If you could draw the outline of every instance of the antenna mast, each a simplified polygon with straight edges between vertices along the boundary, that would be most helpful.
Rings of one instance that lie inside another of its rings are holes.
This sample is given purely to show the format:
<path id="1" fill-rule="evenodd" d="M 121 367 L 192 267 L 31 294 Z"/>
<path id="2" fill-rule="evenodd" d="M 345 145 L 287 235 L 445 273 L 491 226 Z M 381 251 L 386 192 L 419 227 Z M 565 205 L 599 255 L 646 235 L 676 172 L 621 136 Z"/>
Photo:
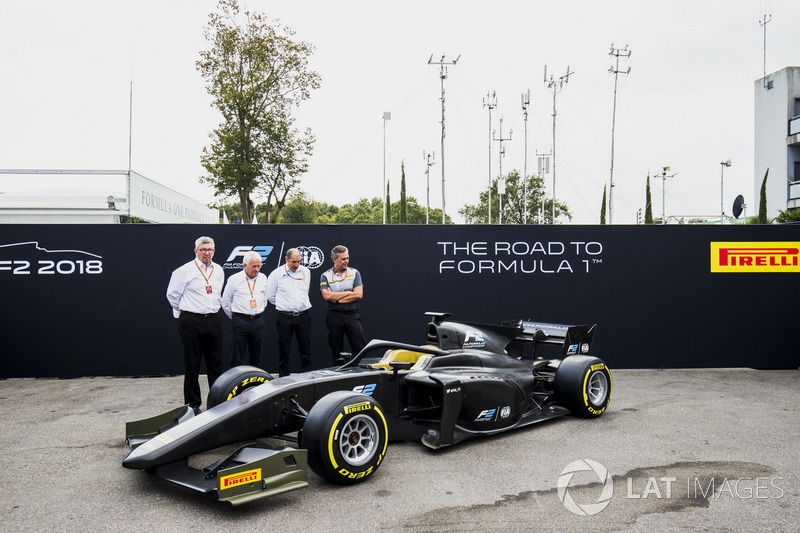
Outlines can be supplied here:
<path id="1" fill-rule="evenodd" d="M 763 87 L 767 88 L 766 71 L 766 49 L 767 29 L 767 25 L 772 19 L 771 13 L 770 15 L 765 14 L 761 20 L 759 20 L 759 25 L 764 28 L 763 47 Z"/>
<path id="2" fill-rule="evenodd" d="M 556 197 L 555 193 L 556 173 L 556 118 L 557 114 L 556 107 L 556 94 L 561 91 L 568 81 L 570 75 L 574 74 L 568 66 L 566 74 L 557 79 L 553 78 L 552 73 L 548 81 L 547 74 L 547 67 L 545 64 L 544 77 L 544 81 L 547 88 L 553 90 L 553 110 L 552 114 L 553 120 L 552 167 L 553 188 L 552 211 L 552 218 L 551 223 L 555 225 L 555 211 Z"/>
<path id="3" fill-rule="evenodd" d="M 505 149 L 502 142 L 511 140 L 513 131 L 509 130 L 509 136 L 504 138 L 502 130 L 503 119 L 501 116 L 500 121 L 500 137 L 495 137 L 493 130 L 493 141 L 499 141 L 499 170 L 498 187 L 499 209 L 499 223 L 502 224 L 502 195 L 505 190 L 505 181 L 502 174 L 502 160 L 505 154 Z"/>
<path id="4" fill-rule="evenodd" d="M 618 77 L 620 73 L 627 75 L 631 71 L 630 67 L 625 71 L 619 71 L 619 63 L 620 57 L 629 58 L 631 54 L 627 44 L 624 49 L 616 49 L 612 43 L 609 55 L 615 58 L 616 62 L 615 66 L 610 67 L 609 72 L 614 73 L 614 91 L 613 102 L 612 123 L 611 146 L 610 183 L 608 204 L 609 210 L 609 224 L 613 223 L 614 175 L 615 130 Z"/>
<path id="5" fill-rule="evenodd" d="M 449 61 L 445 59 L 444 53 L 439 61 L 433 61 L 433 56 L 431 55 L 428 62 L 429 65 L 439 65 L 439 75 L 441 82 L 441 96 L 442 108 L 441 131 L 441 152 L 442 188 L 442 224 L 444 225 L 446 220 L 445 179 L 445 161 L 444 154 L 445 132 L 445 96 L 444 81 L 447 76 L 447 66 L 454 66 L 460 58 L 460 55 L 454 60 Z"/>
<path id="6" fill-rule="evenodd" d="M 487 90 L 487 95 L 484 99 L 483 106 L 488 108 L 489 114 L 489 148 L 488 152 L 489 156 L 489 167 L 488 174 L 489 172 L 488 189 L 488 219 L 487 223 L 490 224 L 492 219 L 491 214 L 491 207 L 492 203 L 491 199 L 492 195 L 492 170 L 491 166 L 492 138 L 493 133 L 491 115 L 492 111 L 497 105 L 496 92 L 489 93 Z"/>
<path id="7" fill-rule="evenodd" d="M 425 170 L 426 178 L 426 224 L 429 224 L 430 202 L 430 168 L 435 162 L 435 151 L 431 153 L 424 152 L 423 155 L 426 162 L 426 172 Z"/>
<path id="8" fill-rule="evenodd" d="M 527 210 L 528 208 L 527 203 L 528 199 L 527 194 L 527 151 L 528 143 L 527 136 L 528 106 L 530 103 L 530 88 L 526 91 L 528 92 L 521 95 L 522 108 L 524 119 L 524 155 L 523 178 L 523 224 L 527 225 Z"/>

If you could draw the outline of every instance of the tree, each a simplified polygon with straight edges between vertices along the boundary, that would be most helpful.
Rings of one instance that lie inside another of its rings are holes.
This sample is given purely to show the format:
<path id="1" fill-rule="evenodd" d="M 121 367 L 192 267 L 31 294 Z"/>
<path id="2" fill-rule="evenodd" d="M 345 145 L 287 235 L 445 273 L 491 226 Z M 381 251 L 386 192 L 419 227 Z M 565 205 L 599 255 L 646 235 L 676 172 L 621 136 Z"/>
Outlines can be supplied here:
<path id="1" fill-rule="evenodd" d="M 605 184 L 604 187 L 600 217 L 600 224 L 605 225 L 606 223 L 606 214 L 607 192 L 607 188 Z"/>
<path id="2" fill-rule="evenodd" d="M 406 186 L 406 180 L 404 168 L 404 160 L 401 164 L 401 184 L 399 208 L 399 224 L 407 224 L 407 209 Z"/>
<path id="3" fill-rule="evenodd" d="M 800 222 L 800 209 L 795 208 L 795 209 L 784 210 L 780 210 L 778 215 L 774 221 L 778 223 L 787 223 Z"/>
<path id="4" fill-rule="evenodd" d="M 513 169 L 506 177 L 506 190 L 503 203 L 503 222 L 510 224 L 524 224 L 526 205 L 525 198 L 525 189 L 527 189 L 527 220 L 529 224 L 552 224 L 553 200 L 546 197 L 543 179 L 538 176 L 528 176 L 527 187 L 524 187 L 518 171 Z M 485 223 L 488 219 L 488 211 L 489 189 L 483 189 L 479 196 L 478 203 L 474 205 L 468 204 L 459 209 L 459 213 L 463 216 L 468 224 Z M 556 222 L 561 216 L 571 220 L 572 216 L 567 205 L 557 201 L 555 205 Z M 500 202 L 497 187 L 497 179 L 492 184 L 492 213 L 500 213 Z"/>
<path id="5" fill-rule="evenodd" d="M 390 197 L 390 180 L 387 180 L 387 188 L 385 193 L 386 215 L 385 221 L 388 225 L 392 223 L 392 207 Z"/>
<path id="6" fill-rule="evenodd" d="M 762 182 L 760 193 L 759 211 L 758 218 L 758 224 L 768 224 L 769 222 L 767 215 L 767 202 L 766 185 L 769 171 L 768 167 Z"/>
<path id="7" fill-rule="evenodd" d="M 354 204 L 347 204 L 341 207 L 335 219 L 335 223 L 340 224 L 380 224 L 382 220 L 382 204 L 381 199 L 377 198 L 369 200 L 363 198 Z"/>
<path id="8" fill-rule="evenodd" d="M 649 172 L 647 176 L 646 189 L 646 195 L 645 218 L 644 224 L 653 224 L 654 222 L 653 218 L 652 203 L 651 189 L 650 182 L 650 177 Z"/>
<path id="9" fill-rule="evenodd" d="M 211 144 L 203 150 L 201 161 L 207 173 L 201 180 L 212 185 L 217 196 L 238 198 L 242 219 L 248 223 L 252 220 L 253 194 L 258 192 L 267 196 L 266 221 L 274 221 L 290 191 L 297 185 L 299 177 L 306 169 L 306 162 L 313 145 L 313 137 L 307 129 L 303 137 L 293 126 L 290 108 L 309 98 L 311 90 L 319 87 L 319 75 L 308 68 L 308 59 L 314 49 L 308 43 L 293 41 L 293 30 L 268 23 L 262 14 L 245 11 L 241 14 L 237 0 L 219 0 L 218 12 L 210 14 L 205 36 L 210 48 L 201 52 L 196 65 L 207 84 L 207 89 L 214 99 L 212 105 L 220 111 L 223 121 L 210 135 Z"/>

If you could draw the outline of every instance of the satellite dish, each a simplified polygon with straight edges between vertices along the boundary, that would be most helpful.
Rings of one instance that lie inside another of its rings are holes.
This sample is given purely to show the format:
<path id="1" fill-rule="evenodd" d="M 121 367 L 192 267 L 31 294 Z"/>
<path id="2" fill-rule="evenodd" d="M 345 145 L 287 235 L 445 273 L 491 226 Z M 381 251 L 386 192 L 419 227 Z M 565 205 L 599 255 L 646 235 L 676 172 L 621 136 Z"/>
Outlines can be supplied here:
<path id="1" fill-rule="evenodd" d="M 739 195 L 735 198 L 732 209 L 734 217 L 738 219 L 741 214 L 743 210 L 744 204 L 744 199 L 742 195 Z"/>

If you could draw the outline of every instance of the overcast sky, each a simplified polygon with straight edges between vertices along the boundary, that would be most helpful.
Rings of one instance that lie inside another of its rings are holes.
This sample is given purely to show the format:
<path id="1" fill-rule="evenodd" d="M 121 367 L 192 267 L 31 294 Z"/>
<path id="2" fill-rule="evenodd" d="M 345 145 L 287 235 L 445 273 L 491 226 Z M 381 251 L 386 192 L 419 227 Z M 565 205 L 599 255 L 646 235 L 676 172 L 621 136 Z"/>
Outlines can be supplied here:
<path id="1" fill-rule="evenodd" d="M 457 209 L 476 200 L 489 181 L 489 151 L 491 143 L 491 176 L 498 176 L 499 142 L 490 142 L 489 112 L 482 102 L 490 90 L 497 97 L 491 125 L 498 137 L 502 116 L 505 154 L 501 171 L 524 168 L 525 141 L 521 94 L 530 89 L 528 124 L 528 172 L 536 172 L 536 153 L 552 151 L 553 92 L 544 85 L 544 65 L 555 78 L 574 72 L 557 96 L 556 197 L 570 206 L 576 223 L 599 223 L 603 187 L 610 178 L 613 87 L 611 45 L 633 51 L 619 66 L 631 72 L 620 76 L 617 94 L 614 223 L 633 224 L 644 203 L 646 175 L 651 175 L 655 217 L 661 215 L 663 181 L 655 176 L 667 165 L 676 176 L 666 182 L 666 216 L 719 216 L 721 160 L 733 160 L 724 173 L 724 204 L 727 213 L 736 195 L 743 194 L 753 213 L 757 207 L 753 163 L 753 84 L 763 73 L 763 16 L 772 15 L 767 25 L 766 72 L 800 64 L 800 3 L 796 0 L 498 1 L 440 0 L 392 2 L 310 0 L 302 2 L 251 0 L 241 4 L 293 28 L 297 38 L 315 46 L 310 66 L 322 75 L 322 87 L 297 111 L 298 125 L 311 127 L 318 141 L 301 188 L 315 199 L 339 205 L 381 195 L 383 179 L 383 112 L 392 112 L 386 124 L 386 170 L 394 199 L 399 198 L 401 162 L 405 162 L 408 194 L 426 205 L 425 152 L 437 152 L 430 176 L 431 207 L 442 207 L 440 70 L 427 59 L 459 59 L 446 78 L 445 192 L 447 213 L 461 222 Z M 0 17 L 0 169 L 128 169 L 130 92 L 132 81 L 132 170 L 202 202 L 217 202 L 210 188 L 199 183 L 201 151 L 219 120 L 195 64 L 206 44 L 202 33 L 216 0 L 3 0 Z M 0 191 L 66 186 L 102 188 L 98 180 L 28 176 L 0 177 Z M 121 192 L 120 178 L 105 178 L 107 185 Z"/>

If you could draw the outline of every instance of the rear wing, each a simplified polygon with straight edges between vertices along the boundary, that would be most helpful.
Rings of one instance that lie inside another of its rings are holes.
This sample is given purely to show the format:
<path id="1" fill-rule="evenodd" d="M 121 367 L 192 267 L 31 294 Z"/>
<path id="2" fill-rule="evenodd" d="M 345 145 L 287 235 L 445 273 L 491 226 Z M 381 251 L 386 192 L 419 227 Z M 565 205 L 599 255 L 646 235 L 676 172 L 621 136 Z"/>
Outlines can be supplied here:
<path id="1" fill-rule="evenodd" d="M 515 323 L 522 327 L 522 333 L 517 336 L 517 340 L 538 343 L 556 345 L 562 345 L 562 355 L 566 356 L 578 354 L 585 354 L 590 352 L 596 325 L 568 325 L 520 320 Z M 503 323 L 509 325 L 513 323 Z"/>
<path id="2" fill-rule="evenodd" d="M 539 322 L 531 320 L 511 320 L 495 325 L 467 322 L 454 322 L 446 320 L 451 314 L 427 312 L 431 319 L 426 331 L 427 342 L 445 350 L 469 348 L 474 348 L 506 353 L 517 358 L 523 354 L 523 345 L 527 343 L 561 346 L 561 356 L 589 353 L 596 325 L 569 325 Z"/>

